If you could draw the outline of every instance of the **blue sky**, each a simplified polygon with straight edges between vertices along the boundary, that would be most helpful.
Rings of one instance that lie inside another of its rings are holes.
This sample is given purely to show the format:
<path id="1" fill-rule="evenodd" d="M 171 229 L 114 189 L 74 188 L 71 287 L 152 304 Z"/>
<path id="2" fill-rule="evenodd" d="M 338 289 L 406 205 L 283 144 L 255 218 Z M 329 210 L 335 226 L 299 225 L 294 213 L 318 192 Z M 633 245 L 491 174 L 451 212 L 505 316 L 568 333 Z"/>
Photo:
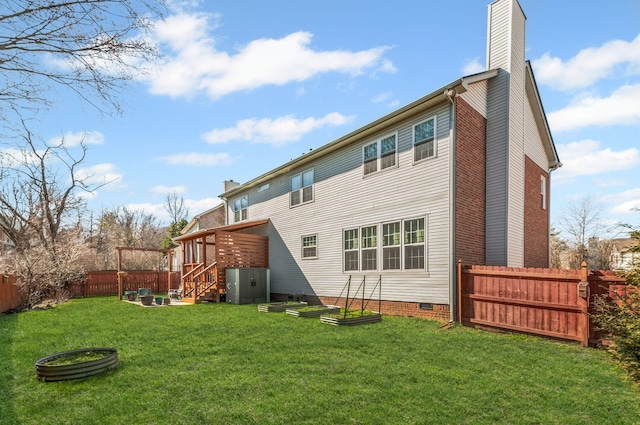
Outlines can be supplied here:
<path id="1" fill-rule="evenodd" d="M 192 216 L 218 204 L 223 180 L 246 181 L 364 125 L 460 77 L 484 70 L 488 0 L 402 1 L 245 1 L 221 1 L 173 3 L 165 21 L 156 24 L 153 36 L 165 55 L 165 62 L 128 87 L 123 116 L 101 116 L 74 97 L 59 91 L 58 107 L 39 115 L 39 130 L 45 140 L 66 137 L 68 144 L 83 134 L 90 147 L 83 172 L 95 179 L 113 181 L 96 192 L 88 204 L 95 210 L 120 206 L 141 209 L 168 224 L 163 205 L 167 192 L 177 192 L 185 201 Z M 564 167 L 552 174 L 552 223 L 565 209 L 568 202 L 589 195 L 602 202 L 606 219 L 640 225 L 640 213 L 629 210 L 640 207 L 640 1 L 632 0 L 604 2 L 591 0 L 520 0 L 527 19 L 527 58 L 531 61 L 559 155 Z"/>

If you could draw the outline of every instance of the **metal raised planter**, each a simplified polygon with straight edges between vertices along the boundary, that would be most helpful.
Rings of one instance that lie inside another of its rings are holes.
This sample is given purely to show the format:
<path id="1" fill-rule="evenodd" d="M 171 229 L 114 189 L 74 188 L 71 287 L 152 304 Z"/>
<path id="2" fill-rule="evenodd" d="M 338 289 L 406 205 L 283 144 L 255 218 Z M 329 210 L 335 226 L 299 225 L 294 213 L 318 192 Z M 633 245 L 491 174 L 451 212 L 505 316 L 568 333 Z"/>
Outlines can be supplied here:
<path id="1" fill-rule="evenodd" d="M 49 381 L 61 381 L 66 380 L 79 379 L 95 375 L 118 366 L 119 362 L 117 349 L 113 348 L 84 348 L 59 353 L 44 357 L 40 359 L 36 362 L 36 370 L 38 380 Z M 106 355 L 100 359 L 63 365 L 47 365 L 47 363 L 65 356 L 83 353 L 84 352 L 106 352 Z"/>

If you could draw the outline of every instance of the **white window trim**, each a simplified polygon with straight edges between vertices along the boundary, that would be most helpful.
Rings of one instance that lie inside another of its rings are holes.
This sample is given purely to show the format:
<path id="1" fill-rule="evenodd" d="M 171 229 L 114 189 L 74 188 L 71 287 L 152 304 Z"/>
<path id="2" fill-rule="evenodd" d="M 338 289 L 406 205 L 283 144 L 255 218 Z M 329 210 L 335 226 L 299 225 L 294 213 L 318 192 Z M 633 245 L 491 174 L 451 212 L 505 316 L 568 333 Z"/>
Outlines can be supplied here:
<path id="1" fill-rule="evenodd" d="M 543 210 L 547 210 L 547 180 L 545 176 L 541 176 L 540 188 L 541 196 L 541 206 Z"/>
<path id="2" fill-rule="evenodd" d="M 412 124 L 411 141 L 411 146 L 412 160 L 414 165 L 422 163 L 422 162 L 437 158 L 438 156 L 438 134 L 437 115 L 434 115 L 427 118 L 416 123 Z M 415 158 L 415 127 L 432 119 L 434 123 L 434 136 L 433 140 L 434 146 L 434 151 L 433 155 L 416 161 Z"/>
<path id="3" fill-rule="evenodd" d="M 384 172 L 395 169 L 399 168 L 399 132 L 395 131 L 384 135 L 376 139 L 370 141 L 362 145 L 362 175 L 364 178 Z M 394 165 L 383 169 L 381 168 L 382 162 L 382 148 L 381 144 L 382 140 L 392 136 L 395 136 L 395 151 L 394 155 L 395 161 Z M 365 174 L 365 148 L 373 144 L 377 144 L 376 171 Z"/>
<path id="4" fill-rule="evenodd" d="M 317 259 L 318 257 L 318 234 L 308 234 L 306 235 L 302 235 L 301 238 L 301 258 L 304 260 L 308 260 Z M 304 249 L 305 251 L 304 240 L 305 238 L 309 238 L 314 236 L 315 240 L 315 256 L 305 256 Z"/>
<path id="5" fill-rule="evenodd" d="M 401 237 L 401 250 L 402 260 L 401 269 L 404 271 L 429 271 L 428 258 L 428 216 L 419 216 L 417 217 L 407 218 L 402 220 Z M 419 269 L 418 268 L 410 269 L 405 268 L 406 261 L 405 254 L 405 246 L 417 246 L 421 244 L 407 244 L 405 241 L 405 223 L 413 220 L 417 220 L 422 218 L 424 221 L 424 241 L 422 245 L 424 246 L 424 267 Z"/>
<path id="6" fill-rule="evenodd" d="M 234 199 L 232 203 L 232 208 L 234 215 L 234 223 L 236 223 L 244 221 L 248 219 L 248 195 L 244 195 Z M 238 211 L 235 208 L 235 202 L 240 199 L 241 207 Z M 247 207 L 246 208 L 242 208 L 242 199 L 246 198 Z M 236 221 L 236 212 L 240 212 L 240 219 Z M 244 214 L 244 219 L 243 217 Z"/>
<path id="7" fill-rule="evenodd" d="M 310 168 L 289 176 L 289 207 L 292 208 L 298 207 L 304 205 L 315 202 L 315 168 Z M 294 193 L 291 186 L 291 181 L 295 176 L 300 176 L 301 181 L 301 185 L 300 189 L 295 190 L 300 193 L 300 202 L 294 205 L 291 202 L 291 193 Z M 314 172 L 313 173 L 313 181 L 311 185 L 307 186 L 302 186 L 302 175 L 310 171 Z M 312 195 L 311 200 L 307 201 L 303 201 L 303 191 L 305 187 L 311 187 Z"/>
<path id="8" fill-rule="evenodd" d="M 354 227 L 346 227 L 341 229 L 341 240 L 342 274 L 367 273 L 377 272 L 380 273 L 393 273 L 416 272 L 429 274 L 429 214 L 424 215 L 402 218 L 366 225 Z M 417 219 L 424 219 L 424 268 L 418 269 L 407 269 L 405 266 L 405 247 L 408 246 L 405 242 L 405 222 Z M 400 250 L 400 268 L 396 269 L 383 269 L 384 253 L 384 244 L 383 225 L 393 223 L 400 223 L 400 244 L 398 246 Z M 362 270 L 362 229 L 376 225 L 376 249 L 377 253 L 376 262 L 377 267 L 376 270 Z M 350 251 L 357 251 L 358 255 L 358 270 L 345 270 L 345 249 L 344 245 L 345 241 L 344 236 L 345 231 L 358 230 L 357 234 L 358 248 Z"/>

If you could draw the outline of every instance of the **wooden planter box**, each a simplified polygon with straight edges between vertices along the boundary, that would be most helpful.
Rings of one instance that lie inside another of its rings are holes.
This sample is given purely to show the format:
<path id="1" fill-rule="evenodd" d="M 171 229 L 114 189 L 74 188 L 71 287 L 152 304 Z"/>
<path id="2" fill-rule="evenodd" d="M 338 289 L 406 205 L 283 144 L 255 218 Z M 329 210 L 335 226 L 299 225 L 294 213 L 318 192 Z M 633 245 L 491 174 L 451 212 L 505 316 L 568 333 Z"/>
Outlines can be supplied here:
<path id="1" fill-rule="evenodd" d="M 349 317 L 345 318 L 340 316 L 332 315 L 321 315 L 320 318 L 322 323 L 325 323 L 338 326 L 352 326 L 380 322 L 382 318 L 382 314 L 378 313 L 355 317 Z"/>
<path id="2" fill-rule="evenodd" d="M 340 313 L 340 307 L 336 306 L 319 305 L 317 306 L 307 306 L 301 307 L 303 309 L 309 308 L 309 310 L 301 311 L 299 306 L 298 308 L 292 308 L 290 307 L 286 309 L 286 314 L 297 317 L 303 317 L 307 318 L 312 317 L 318 317 L 324 314 L 336 313 Z M 313 308 L 313 310 L 310 309 Z"/>
<path id="3" fill-rule="evenodd" d="M 307 306 L 307 302 L 275 302 L 277 303 L 262 304 L 258 305 L 258 312 L 284 312 L 287 308 L 303 307 Z"/>

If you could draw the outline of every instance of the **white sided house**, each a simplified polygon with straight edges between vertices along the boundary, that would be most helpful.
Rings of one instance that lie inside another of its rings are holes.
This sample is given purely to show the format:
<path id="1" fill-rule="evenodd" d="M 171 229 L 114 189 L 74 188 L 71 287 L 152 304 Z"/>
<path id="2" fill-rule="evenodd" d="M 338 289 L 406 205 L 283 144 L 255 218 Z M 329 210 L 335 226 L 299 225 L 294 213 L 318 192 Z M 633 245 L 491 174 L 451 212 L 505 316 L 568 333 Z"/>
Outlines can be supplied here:
<path id="1" fill-rule="evenodd" d="M 365 278 L 370 289 L 381 279 L 382 313 L 453 319 L 456 302 L 456 265 L 459 258 L 465 263 L 525 267 L 548 267 L 549 258 L 549 200 L 550 172 L 560 166 L 530 64 L 525 59 L 525 16 L 517 0 L 497 0 L 489 6 L 487 57 L 487 71 L 459 78 L 410 104 L 248 182 L 230 186 L 221 196 L 226 205 L 227 229 L 268 238 L 271 300 L 303 295 L 310 301 L 334 303 L 350 278 L 354 288 Z M 379 296 L 377 290 L 373 297 L 376 310 Z"/>

